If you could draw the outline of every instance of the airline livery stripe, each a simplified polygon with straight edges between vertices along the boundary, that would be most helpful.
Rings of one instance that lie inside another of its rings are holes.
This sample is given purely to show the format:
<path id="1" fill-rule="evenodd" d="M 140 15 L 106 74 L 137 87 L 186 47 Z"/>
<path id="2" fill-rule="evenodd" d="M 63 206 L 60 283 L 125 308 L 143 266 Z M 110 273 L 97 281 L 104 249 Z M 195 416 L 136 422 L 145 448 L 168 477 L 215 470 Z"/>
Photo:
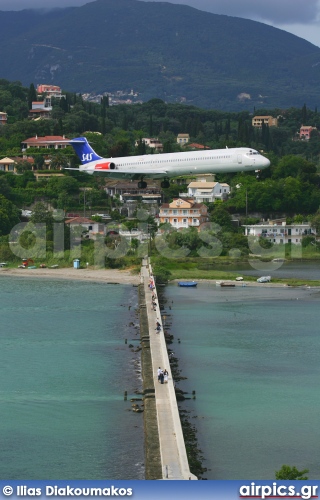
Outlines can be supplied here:
<path id="1" fill-rule="evenodd" d="M 101 170 L 99 169 L 105 170 L 110 168 L 110 164 L 108 163 L 100 163 L 96 165 L 95 168 L 97 171 L 98 169 Z"/>

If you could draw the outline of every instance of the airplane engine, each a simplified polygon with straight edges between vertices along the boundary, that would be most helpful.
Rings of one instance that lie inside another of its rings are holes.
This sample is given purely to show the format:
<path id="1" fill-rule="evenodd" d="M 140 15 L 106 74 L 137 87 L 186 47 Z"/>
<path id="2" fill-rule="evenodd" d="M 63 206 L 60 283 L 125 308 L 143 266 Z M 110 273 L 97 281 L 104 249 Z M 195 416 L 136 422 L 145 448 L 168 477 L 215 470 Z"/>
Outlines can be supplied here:
<path id="1" fill-rule="evenodd" d="M 100 163 L 95 166 L 95 170 L 107 170 L 111 169 L 112 170 L 116 168 L 115 164 L 112 162 L 102 162 L 104 163 Z"/>

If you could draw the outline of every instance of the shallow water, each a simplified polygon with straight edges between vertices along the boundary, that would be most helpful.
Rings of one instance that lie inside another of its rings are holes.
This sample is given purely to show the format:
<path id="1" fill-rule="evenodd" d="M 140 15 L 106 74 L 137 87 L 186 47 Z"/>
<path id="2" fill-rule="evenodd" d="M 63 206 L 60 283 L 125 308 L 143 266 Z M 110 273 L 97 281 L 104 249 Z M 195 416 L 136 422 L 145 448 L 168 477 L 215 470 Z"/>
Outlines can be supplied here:
<path id="1" fill-rule="evenodd" d="M 309 479 L 320 478 L 320 454 L 317 444 L 320 439 L 319 417 L 320 409 L 319 377 L 320 373 L 319 290 L 290 288 L 245 287 L 223 288 L 207 284 L 199 284 L 197 289 L 180 288 L 174 285 L 167 286 L 165 292 L 167 303 L 164 313 L 166 322 L 176 339 L 172 347 L 179 360 L 179 365 L 187 379 L 177 385 L 189 392 L 196 390 L 196 399 L 184 402 L 182 406 L 190 411 L 191 422 L 197 426 L 199 445 L 206 459 L 203 465 L 211 469 L 204 475 L 209 479 L 274 479 L 274 472 L 284 464 L 310 469 Z"/>
<path id="2" fill-rule="evenodd" d="M 252 261 L 252 265 L 248 264 L 238 264 L 238 263 L 213 266 L 214 268 L 220 271 L 235 271 L 240 274 L 251 276 L 271 275 L 274 279 L 281 278 L 290 278 L 312 280 L 320 280 L 320 261 L 303 261 L 267 262 L 261 262 L 258 260 Z"/>
<path id="3" fill-rule="evenodd" d="M 131 286 L 94 283 L 25 279 L 0 277 L 0 312 L 1 316 L 0 355 L 1 376 L 0 381 L 0 432 L 1 448 L 0 477 L 10 479 L 137 479 L 144 477 L 143 424 L 141 414 L 130 413 L 131 403 L 123 401 L 123 394 L 126 389 L 129 394 L 142 387 L 139 372 L 139 359 L 125 344 L 125 339 L 137 339 L 137 330 L 130 326 L 130 322 L 138 322 L 134 311 L 137 307 L 137 289 Z"/>

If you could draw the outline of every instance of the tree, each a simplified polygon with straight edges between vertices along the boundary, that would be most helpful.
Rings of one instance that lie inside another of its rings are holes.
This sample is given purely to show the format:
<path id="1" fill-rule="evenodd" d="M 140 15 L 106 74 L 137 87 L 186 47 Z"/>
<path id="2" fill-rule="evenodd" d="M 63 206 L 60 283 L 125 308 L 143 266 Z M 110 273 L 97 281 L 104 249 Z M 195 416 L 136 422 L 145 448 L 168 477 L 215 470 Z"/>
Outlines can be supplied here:
<path id="1" fill-rule="evenodd" d="M 20 211 L 11 201 L 7 200 L 4 196 L 0 194 L 0 236 L 9 234 L 9 233 L 14 226 L 20 222 Z"/>
<path id="2" fill-rule="evenodd" d="M 37 100 L 37 94 L 33 83 L 31 83 L 29 88 L 28 97 L 28 104 L 29 110 L 32 109 L 32 102 Z"/>
<path id="3" fill-rule="evenodd" d="M 138 155 L 145 155 L 146 153 L 146 145 L 141 136 L 140 136 L 139 140 L 136 142 L 138 142 L 135 150 L 135 154 Z"/>
<path id="4" fill-rule="evenodd" d="M 223 229 L 225 231 L 234 231 L 234 227 L 232 223 L 232 218 L 230 214 L 226 208 L 224 207 L 222 203 L 215 203 L 216 206 L 210 216 L 210 221 L 220 225 Z"/>
<path id="5" fill-rule="evenodd" d="M 306 104 L 304 104 L 302 108 L 301 115 L 302 125 L 307 125 L 307 111 Z"/>
<path id="6" fill-rule="evenodd" d="M 275 478 L 278 480 L 308 480 L 308 477 L 303 475 L 309 472 L 309 470 L 305 469 L 301 471 L 298 470 L 295 466 L 291 467 L 287 465 L 283 465 L 280 470 L 275 472 Z"/>
<path id="7" fill-rule="evenodd" d="M 167 283 L 171 277 L 172 275 L 172 273 L 167 269 L 161 266 L 156 264 L 154 267 L 154 274 L 156 283 Z"/>
<path id="8" fill-rule="evenodd" d="M 311 218 L 310 222 L 311 228 L 315 230 L 317 235 L 319 235 L 320 233 L 320 211 L 319 211 Z"/>
<path id="9" fill-rule="evenodd" d="M 30 164 L 30 162 L 26 160 L 21 160 L 23 161 L 19 161 L 16 165 L 17 172 L 21 173 L 23 172 L 32 170 L 32 164 Z"/>
<path id="10" fill-rule="evenodd" d="M 38 202 L 33 208 L 31 218 L 30 216 L 30 221 L 35 224 L 40 223 L 45 223 L 49 225 L 50 226 L 52 226 L 53 222 L 53 217 L 51 212 L 47 210 L 45 206 L 42 202 Z"/>

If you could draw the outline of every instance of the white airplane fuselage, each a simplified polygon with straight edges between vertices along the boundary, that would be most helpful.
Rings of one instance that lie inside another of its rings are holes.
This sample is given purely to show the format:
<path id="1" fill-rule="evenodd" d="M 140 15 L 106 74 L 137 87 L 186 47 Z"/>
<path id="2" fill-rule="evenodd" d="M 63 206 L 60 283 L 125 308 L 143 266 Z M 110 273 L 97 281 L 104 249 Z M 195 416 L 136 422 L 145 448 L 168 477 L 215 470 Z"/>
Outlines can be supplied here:
<path id="1" fill-rule="evenodd" d="M 109 158 L 103 158 L 89 162 L 79 167 L 79 171 L 85 172 L 92 175 L 106 176 L 110 178 L 129 178 L 133 179 L 150 178 L 167 178 L 185 175 L 207 174 L 214 173 L 230 173 L 244 171 L 260 170 L 270 166 L 270 161 L 254 149 L 250 148 L 226 148 L 226 149 L 173 153 L 144 155 L 140 156 Z"/>

